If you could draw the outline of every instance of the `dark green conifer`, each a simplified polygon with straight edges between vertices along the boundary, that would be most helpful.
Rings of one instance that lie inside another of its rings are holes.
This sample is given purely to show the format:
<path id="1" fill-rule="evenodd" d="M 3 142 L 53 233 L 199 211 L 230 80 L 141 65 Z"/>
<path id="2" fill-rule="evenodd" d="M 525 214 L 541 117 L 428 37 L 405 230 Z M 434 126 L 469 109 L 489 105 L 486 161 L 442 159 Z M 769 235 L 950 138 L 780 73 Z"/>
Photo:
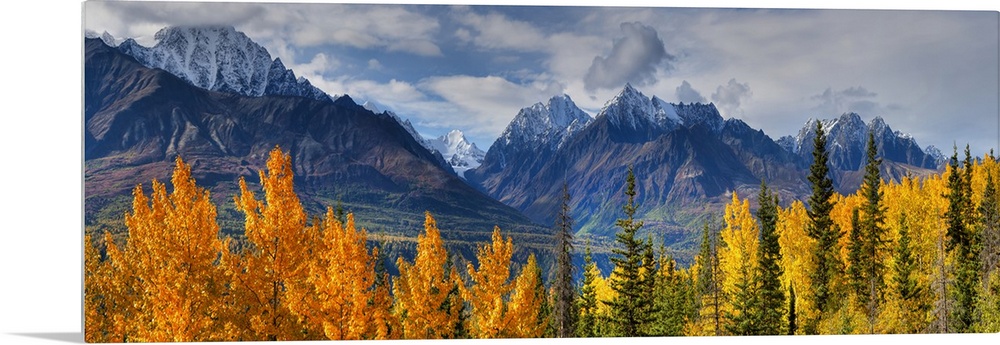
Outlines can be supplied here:
<path id="1" fill-rule="evenodd" d="M 596 292 L 592 285 L 595 278 L 594 269 L 596 265 L 592 259 L 591 249 L 588 241 L 585 251 L 583 271 L 583 278 L 580 296 L 578 304 L 578 308 L 580 311 L 580 316 L 576 333 L 577 337 L 593 337 L 597 336 L 595 327 L 597 308 L 597 301 Z"/>
<path id="2" fill-rule="evenodd" d="M 627 202 L 623 207 L 625 218 L 616 220 L 616 225 L 621 229 L 616 234 L 616 239 L 619 246 L 612 251 L 615 255 L 611 259 L 620 275 L 619 279 L 611 280 L 611 287 L 617 294 L 613 300 L 608 302 L 611 308 L 612 321 L 615 326 L 616 335 L 629 337 L 646 335 L 649 325 L 653 320 L 655 312 L 655 305 L 652 300 L 653 280 L 648 269 L 651 259 L 651 242 L 636 238 L 638 230 L 643 226 L 643 222 L 634 220 L 634 216 L 638 207 L 635 202 L 635 177 L 631 166 L 629 167 L 626 183 L 626 190 Z M 644 273 L 643 267 L 647 268 Z"/>
<path id="3" fill-rule="evenodd" d="M 788 320 L 787 335 L 795 335 L 797 328 L 796 300 L 795 290 L 793 285 L 790 285 L 789 288 L 788 313 Z"/>
<path id="4" fill-rule="evenodd" d="M 781 335 L 784 327 L 784 314 L 785 296 L 781 281 L 783 270 L 780 265 L 782 258 L 777 230 L 778 210 L 778 196 L 768 190 L 766 183 L 762 181 L 759 199 L 760 206 L 757 212 L 757 216 L 760 223 L 760 243 L 758 247 L 758 262 L 756 278 L 759 289 L 758 305 L 753 313 L 758 320 L 757 334 L 764 335 Z"/>
<path id="5" fill-rule="evenodd" d="M 967 145 L 965 152 L 966 156 L 963 170 L 958 168 L 957 147 L 950 162 L 951 172 L 947 181 L 948 189 L 947 198 L 949 202 L 949 206 L 945 214 L 948 238 L 947 249 L 955 258 L 955 274 L 954 287 L 950 290 L 956 303 L 951 310 L 950 329 L 954 332 L 968 332 L 976 321 L 976 302 L 978 294 L 977 288 L 980 283 L 980 271 L 978 244 L 974 227 L 976 218 L 971 198 L 972 159 Z"/>
<path id="6" fill-rule="evenodd" d="M 905 328 L 900 331 L 908 333 L 919 332 L 923 322 L 922 317 L 931 308 L 925 301 L 929 290 L 918 281 L 919 268 L 917 259 L 912 251 L 911 237 L 907 220 L 907 216 L 904 211 L 899 220 L 899 239 L 895 248 L 893 270 L 895 274 L 893 280 L 895 288 L 893 292 L 900 305 L 903 315 L 899 315 Z M 914 315 L 914 317 L 909 318 L 904 315 Z"/>
<path id="7" fill-rule="evenodd" d="M 830 216 L 834 203 L 832 197 L 835 193 L 832 180 L 829 175 L 828 157 L 829 153 L 826 148 L 827 138 L 820 121 L 816 121 L 813 156 L 813 160 L 808 178 L 812 186 L 812 194 L 808 200 L 809 206 L 808 214 L 807 235 L 816 241 L 817 246 L 814 251 L 814 261 L 817 269 L 810 273 L 812 294 L 814 305 L 820 312 L 820 317 L 829 311 L 833 301 L 834 283 L 842 273 L 842 265 L 837 256 L 837 245 L 842 233 Z M 808 334 L 816 334 L 819 319 L 806 320 L 804 331 Z"/>

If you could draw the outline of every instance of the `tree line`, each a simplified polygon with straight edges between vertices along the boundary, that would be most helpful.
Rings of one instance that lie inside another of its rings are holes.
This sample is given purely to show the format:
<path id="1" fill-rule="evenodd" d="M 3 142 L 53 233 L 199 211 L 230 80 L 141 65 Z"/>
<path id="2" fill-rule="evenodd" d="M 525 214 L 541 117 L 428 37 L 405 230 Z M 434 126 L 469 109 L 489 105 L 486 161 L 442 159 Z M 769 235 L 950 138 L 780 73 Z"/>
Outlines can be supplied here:
<path id="1" fill-rule="evenodd" d="M 719 225 L 704 224 L 699 251 L 690 267 L 680 268 L 661 248 L 656 256 L 650 239 L 636 241 L 634 227 L 643 225 L 630 219 L 634 211 L 631 170 L 626 185 L 628 204 L 624 207 L 625 219 L 620 221 L 614 270 L 606 277 L 586 255 L 576 336 L 654 336 L 929 333 L 1000 332 L 1000 241 L 997 184 L 1000 180 L 1000 166 L 992 153 L 974 160 L 966 147 L 964 160 L 958 160 L 957 147 L 944 173 L 922 178 L 907 176 L 897 183 L 884 181 L 873 133 L 868 133 L 864 179 L 857 193 L 846 195 L 835 193 L 830 175 L 825 131 L 818 122 L 809 176 L 812 192 L 805 204 L 797 199 L 783 208 L 777 194 L 763 182 L 757 195 L 758 209 L 751 213 L 749 200 L 733 193 Z"/>
<path id="2" fill-rule="evenodd" d="M 703 224 L 700 248 L 690 267 L 680 268 L 661 243 L 638 236 L 644 221 L 636 219 L 635 177 L 630 167 L 625 184 L 626 203 L 617 227 L 611 272 L 600 272 L 586 247 L 581 281 L 574 281 L 573 219 L 569 216 L 571 196 L 564 184 L 553 246 L 555 260 L 547 282 L 534 256 L 523 262 L 512 262 L 514 243 L 496 226 L 490 241 L 477 246 L 476 263 L 457 268 L 445 249 L 434 217 L 427 212 L 413 261 L 397 257 L 398 276 L 389 276 L 381 246 L 371 244 L 365 229 L 356 229 L 353 215 L 331 207 L 322 217 L 308 218 L 294 191 L 291 158 L 277 147 L 270 153 L 266 171 L 259 171 L 263 200 L 241 178 L 234 204 L 245 217 L 246 244 L 237 249 L 228 237 L 222 239 L 208 191 L 196 185 L 188 165 L 177 157 L 169 194 L 164 184 L 154 180 L 148 197 L 140 184 L 133 191 L 133 209 L 124 216 L 128 231 L 124 243 L 115 243 L 110 234 L 85 242 L 85 337 L 88 342 L 351 339 L 411 339 L 881 333 L 1000 332 L 1000 257 L 999 210 L 996 183 L 1000 182 L 1000 165 L 991 154 L 974 160 L 966 147 L 965 161 L 958 161 L 957 149 L 944 173 L 923 178 L 906 177 L 897 183 L 882 181 L 874 138 L 869 132 L 865 177 L 857 194 L 841 195 L 832 190 L 825 133 L 818 123 L 809 178 L 813 192 L 806 203 L 796 200 L 785 206 L 763 181 L 753 213 L 748 199 L 734 192 L 719 224 Z"/>

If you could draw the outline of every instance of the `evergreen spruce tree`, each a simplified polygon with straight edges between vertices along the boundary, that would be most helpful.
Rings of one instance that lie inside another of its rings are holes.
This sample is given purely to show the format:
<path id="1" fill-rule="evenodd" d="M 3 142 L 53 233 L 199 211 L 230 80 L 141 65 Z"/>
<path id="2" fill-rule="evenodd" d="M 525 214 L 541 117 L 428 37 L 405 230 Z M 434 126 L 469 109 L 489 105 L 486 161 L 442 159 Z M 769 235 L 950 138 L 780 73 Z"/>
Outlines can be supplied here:
<path id="1" fill-rule="evenodd" d="M 659 252 L 659 274 L 656 275 L 657 279 L 654 290 L 654 296 L 658 311 L 655 318 L 652 331 L 648 335 L 655 336 L 683 336 L 684 326 L 687 321 L 697 316 L 696 304 L 692 303 L 695 299 L 690 280 L 683 277 L 677 270 L 675 260 L 667 254 L 664 246 L 661 241 Z"/>
<path id="2" fill-rule="evenodd" d="M 902 315 L 898 315 L 902 329 L 897 330 L 903 333 L 916 333 L 922 330 L 925 316 L 930 307 L 926 302 L 927 289 L 918 281 L 919 268 L 917 259 L 912 251 L 912 241 L 905 213 L 902 213 L 899 220 L 899 239 L 895 248 L 893 269 L 894 273 L 893 280 L 895 288 L 893 292 L 899 304 L 899 309 Z"/>
<path id="3" fill-rule="evenodd" d="M 761 239 L 758 248 L 758 272 L 756 276 L 758 280 L 759 296 L 755 299 L 759 301 L 752 313 L 757 320 L 758 325 L 756 334 L 765 335 L 781 335 L 784 327 L 784 313 L 785 297 L 781 281 L 783 270 L 780 265 L 782 257 L 780 250 L 779 237 L 776 229 L 778 217 L 778 196 L 769 191 L 766 184 L 762 180 L 759 198 L 760 206 L 757 213 L 761 228 Z"/>
<path id="4" fill-rule="evenodd" d="M 550 302 L 550 298 L 544 285 L 544 281 L 542 276 L 541 269 L 538 269 L 536 275 L 536 283 L 534 287 L 534 291 L 536 298 L 540 303 L 537 319 L 540 326 L 544 324 L 544 329 L 542 332 L 542 337 L 550 338 L 555 336 L 556 331 L 554 327 L 553 316 L 553 306 Z"/>
<path id="5" fill-rule="evenodd" d="M 570 214 L 570 197 L 567 186 L 564 182 L 563 188 L 562 203 L 555 222 L 556 230 L 556 239 L 555 254 L 556 260 L 555 279 L 553 283 L 553 310 L 553 319 L 555 327 L 555 337 L 572 337 L 575 333 L 574 329 L 576 320 L 575 299 L 576 294 L 573 285 L 572 242 L 573 236 L 572 232 L 573 220 Z"/>
<path id="6" fill-rule="evenodd" d="M 860 210 L 853 207 L 851 215 L 851 231 L 849 235 L 848 254 L 848 261 L 849 265 L 846 271 L 848 279 L 848 284 L 856 297 L 860 299 L 862 295 L 866 295 L 867 290 L 864 274 L 863 262 L 866 261 L 866 255 L 863 230 L 860 223 Z"/>
<path id="7" fill-rule="evenodd" d="M 965 151 L 964 169 L 959 170 L 957 159 L 957 147 L 951 159 L 951 174 L 948 179 L 948 192 L 946 196 L 949 202 L 949 206 L 945 214 L 948 239 L 947 246 L 948 252 L 953 254 L 955 258 L 955 277 L 954 286 L 951 291 L 956 304 L 951 310 L 951 330 L 955 332 L 968 332 L 975 322 L 976 312 L 977 288 L 980 283 L 977 243 L 974 228 L 975 218 L 971 198 L 971 184 L 972 164 L 968 146 Z"/>
<path id="8" fill-rule="evenodd" d="M 981 238 L 980 260 L 982 264 L 982 279 L 984 288 L 987 288 L 990 277 L 1000 269 L 1000 196 L 997 191 L 991 172 L 987 171 L 986 182 L 982 200 L 978 208 L 980 226 Z"/>
<path id="9" fill-rule="evenodd" d="M 595 271 L 596 265 L 593 261 L 590 246 L 588 241 L 585 251 L 583 271 L 583 279 L 578 306 L 580 312 L 578 326 L 575 333 L 579 337 L 593 337 L 597 336 L 595 328 L 597 309 L 597 299 L 596 292 L 592 284 L 595 278 Z"/>
<path id="10" fill-rule="evenodd" d="M 842 264 L 837 257 L 837 245 L 842 233 L 830 216 L 835 202 L 831 199 L 834 194 L 833 184 L 829 174 L 828 158 L 829 153 L 826 148 L 827 138 L 820 121 L 816 121 L 813 158 L 808 179 L 812 186 L 812 194 L 808 200 L 809 206 L 808 214 L 807 235 L 817 242 L 814 252 L 815 271 L 810 272 L 813 304 L 820 312 L 819 317 L 828 312 L 833 301 L 834 283 L 842 273 Z M 819 319 L 806 320 L 804 331 L 808 334 L 816 334 Z"/>
<path id="11" fill-rule="evenodd" d="M 611 287 L 617 294 L 615 298 L 608 303 L 611 307 L 612 320 L 617 335 L 626 337 L 643 336 L 648 329 L 648 325 L 652 322 L 655 311 L 655 306 L 652 300 L 652 278 L 648 269 L 651 256 L 651 243 L 636 238 L 637 231 L 643 226 L 643 222 L 634 220 L 634 216 L 637 208 L 635 201 L 635 179 L 632 168 L 629 166 L 626 184 L 626 191 L 627 201 L 623 208 L 626 218 L 617 220 L 616 224 L 621 230 L 616 233 L 616 240 L 620 246 L 612 250 L 615 255 L 611 259 L 615 266 L 620 278 L 611 281 Z"/>
<path id="12" fill-rule="evenodd" d="M 885 281 L 884 282 L 886 247 L 885 208 L 882 202 L 881 180 L 880 170 L 882 159 L 876 158 L 877 148 L 874 139 L 874 132 L 869 132 L 866 154 L 867 160 L 861 192 L 866 201 L 862 204 L 860 225 L 862 230 L 865 256 L 862 264 L 865 289 L 861 294 L 860 305 L 865 309 L 869 324 L 869 333 L 874 333 L 874 326 L 884 301 Z"/>
<path id="13" fill-rule="evenodd" d="M 714 335 L 718 336 L 722 334 L 723 322 L 721 306 L 723 302 L 722 280 L 718 246 L 720 242 L 719 233 L 711 231 L 710 224 L 704 223 L 702 240 L 697 260 L 699 270 L 693 273 L 697 275 L 697 284 L 694 288 L 699 301 L 698 312 L 703 323 L 707 319 L 707 324 L 711 324 Z"/>
<path id="14" fill-rule="evenodd" d="M 757 283 L 757 278 L 753 276 L 757 272 L 747 272 L 741 269 L 738 273 L 742 276 L 750 275 L 750 279 L 736 282 L 734 291 L 730 293 L 732 310 L 727 310 L 724 314 L 728 322 L 723 326 L 728 335 L 736 335 L 738 336 L 762 334 L 759 326 L 760 316 L 759 310 L 760 302 L 760 296 Z"/>
<path id="15" fill-rule="evenodd" d="M 346 214 L 342 201 L 339 196 L 336 202 L 335 214 L 335 218 L 343 225 L 346 221 Z"/>

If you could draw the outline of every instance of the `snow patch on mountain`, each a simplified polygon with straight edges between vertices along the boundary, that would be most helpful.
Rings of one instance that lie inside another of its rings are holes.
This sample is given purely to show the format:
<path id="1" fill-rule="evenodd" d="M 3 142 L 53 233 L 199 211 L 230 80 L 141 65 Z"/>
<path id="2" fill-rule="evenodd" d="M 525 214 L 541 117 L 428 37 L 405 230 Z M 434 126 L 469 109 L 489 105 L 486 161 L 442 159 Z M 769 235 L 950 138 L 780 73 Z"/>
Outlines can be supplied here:
<path id="1" fill-rule="evenodd" d="M 195 27 L 166 27 L 157 32 L 154 37 L 157 42 L 153 47 L 141 46 L 131 37 L 118 45 L 118 49 L 148 67 L 162 69 L 200 88 L 254 97 L 266 95 L 278 95 L 297 96 L 326 101 L 333 99 L 303 78 L 298 78 L 278 59 L 272 60 L 267 50 L 231 26 L 199 26 Z"/>

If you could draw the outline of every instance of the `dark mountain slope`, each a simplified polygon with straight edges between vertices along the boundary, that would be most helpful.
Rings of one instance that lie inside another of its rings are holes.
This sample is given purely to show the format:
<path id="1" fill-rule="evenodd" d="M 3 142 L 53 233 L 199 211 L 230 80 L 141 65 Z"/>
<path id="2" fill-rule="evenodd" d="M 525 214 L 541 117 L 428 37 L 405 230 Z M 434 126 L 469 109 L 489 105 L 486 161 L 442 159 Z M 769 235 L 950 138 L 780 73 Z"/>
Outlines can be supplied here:
<path id="1" fill-rule="evenodd" d="M 226 232 L 240 233 L 242 216 L 231 209 L 239 177 L 254 185 L 258 180 L 257 171 L 264 167 L 268 151 L 277 146 L 292 155 L 298 193 L 310 214 L 317 214 L 340 199 L 371 232 L 413 238 L 422 228 L 425 209 L 437 216 L 445 238 L 455 243 L 488 239 L 494 225 L 499 225 L 528 247 L 548 244 L 548 227 L 538 227 L 518 212 L 480 193 L 440 166 L 435 156 L 414 140 L 394 119 L 384 114 L 377 115 L 355 104 L 348 96 L 332 102 L 292 96 L 270 96 L 250 97 L 199 89 L 162 70 L 145 68 L 129 57 L 95 39 L 86 40 L 84 85 L 85 195 L 87 225 L 110 224 L 123 213 L 123 200 L 130 200 L 129 192 L 138 183 L 148 186 L 150 179 L 168 181 L 175 156 L 179 155 L 193 166 L 193 174 L 200 184 L 210 189 L 220 208 L 220 220 Z M 471 253 L 472 245 L 462 251 Z"/>

